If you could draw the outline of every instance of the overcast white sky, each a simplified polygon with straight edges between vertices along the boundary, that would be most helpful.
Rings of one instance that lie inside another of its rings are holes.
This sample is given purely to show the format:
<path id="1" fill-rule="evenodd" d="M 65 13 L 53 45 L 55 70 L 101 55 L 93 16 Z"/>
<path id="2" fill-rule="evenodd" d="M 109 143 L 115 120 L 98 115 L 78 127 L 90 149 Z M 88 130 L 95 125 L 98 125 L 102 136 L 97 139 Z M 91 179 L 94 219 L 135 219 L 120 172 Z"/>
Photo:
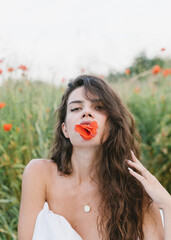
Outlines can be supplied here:
<path id="1" fill-rule="evenodd" d="M 144 0 L 140 1 L 136 0 L 58 0 L 0 0 L 0 59 L 5 59 L 0 68 L 12 67 L 16 67 L 20 64 L 24 64 L 28 66 L 30 70 L 30 76 L 39 77 L 47 81 L 53 78 L 59 81 L 62 77 L 67 78 L 71 78 L 80 74 L 80 69 L 84 68 L 87 73 L 92 72 L 99 74 L 106 74 L 110 69 L 120 71 L 129 66 L 136 55 L 144 49 L 149 57 L 158 56 L 171 56 L 171 0 Z M 166 48 L 165 52 L 160 51 L 162 47 Z"/>

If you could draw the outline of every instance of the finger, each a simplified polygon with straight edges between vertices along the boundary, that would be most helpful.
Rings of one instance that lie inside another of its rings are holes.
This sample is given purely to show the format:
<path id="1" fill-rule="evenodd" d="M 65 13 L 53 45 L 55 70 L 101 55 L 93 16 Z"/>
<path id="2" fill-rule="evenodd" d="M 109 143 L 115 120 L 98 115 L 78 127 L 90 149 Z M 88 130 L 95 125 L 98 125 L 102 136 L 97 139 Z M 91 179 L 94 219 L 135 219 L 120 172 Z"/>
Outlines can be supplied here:
<path id="1" fill-rule="evenodd" d="M 133 162 L 140 163 L 138 159 L 136 157 L 133 151 L 131 149 L 131 155 Z"/>
<path id="2" fill-rule="evenodd" d="M 128 165 L 129 165 L 139 171 L 141 175 L 145 177 L 145 178 L 150 180 L 150 178 L 151 180 L 153 176 L 138 160 L 138 163 L 133 162 L 129 160 L 127 160 Z"/>
<path id="3" fill-rule="evenodd" d="M 130 174 L 136 178 L 138 180 L 145 186 L 146 182 L 146 179 L 141 175 L 136 172 L 131 168 L 128 168 Z"/>
<path id="4" fill-rule="evenodd" d="M 141 175 L 133 170 L 132 168 L 128 168 L 130 174 L 134 177 L 140 182 L 141 182 L 144 187 L 145 189 L 146 187 L 146 186 L 148 183 L 146 179 Z"/>
<path id="5" fill-rule="evenodd" d="M 140 165 L 140 166 L 144 167 L 142 163 L 138 160 L 133 151 L 131 149 L 131 154 L 133 162 L 134 162 Z"/>
<path id="6" fill-rule="evenodd" d="M 142 166 L 141 166 L 134 162 L 130 160 L 127 160 L 128 165 L 134 168 L 140 172 L 142 171 Z"/>
<path id="7" fill-rule="evenodd" d="M 136 168 L 137 168 L 137 165 L 141 167 L 139 170 L 142 176 L 143 175 L 145 178 L 146 176 L 146 179 L 152 180 L 153 178 L 153 176 L 143 165 L 136 157 L 133 151 L 131 149 L 132 160 L 133 158 L 133 163 L 135 163 L 137 164 L 133 166 Z"/>

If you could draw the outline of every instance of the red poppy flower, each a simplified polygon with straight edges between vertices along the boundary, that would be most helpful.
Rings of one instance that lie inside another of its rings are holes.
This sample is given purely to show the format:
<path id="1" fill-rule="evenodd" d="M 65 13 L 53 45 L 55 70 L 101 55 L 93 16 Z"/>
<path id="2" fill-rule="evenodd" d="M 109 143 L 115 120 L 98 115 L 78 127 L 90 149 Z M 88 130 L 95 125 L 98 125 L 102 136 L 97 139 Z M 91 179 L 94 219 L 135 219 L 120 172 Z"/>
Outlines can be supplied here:
<path id="1" fill-rule="evenodd" d="M 11 72 L 15 70 L 11 67 L 12 68 L 8 68 L 8 72 Z"/>
<path id="2" fill-rule="evenodd" d="M 12 127 L 12 124 L 4 124 L 3 127 L 5 131 L 10 131 Z"/>
<path id="3" fill-rule="evenodd" d="M 24 65 L 20 65 L 18 68 L 24 71 L 28 70 L 26 66 Z"/>
<path id="4" fill-rule="evenodd" d="M 85 71 L 85 69 L 83 68 L 81 68 L 81 73 L 84 73 Z"/>
<path id="5" fill-rule="evenodd" d="M 160 66 L 159 65 L 155 65 L 152 69 L 152 73 L 155 75 L 159 73 L 161 70 Z"/>
<path id="6" fill-rule="evenodd" d="M 142 89 L 138 86 L 134 88 L 134 91 L 137 95 L 141 90 Z"/>
<path id="7" fill-rule="evenodd" d="M 130 69 L 126 69 L 125 72 L 126 75 L 129 75 L 130 73 Z"/>
<path id="8" fill-rule="evenodd" d="M 0 69 L 0 73 L 1 75 L 3 71 Z"/>
<path id="9" fill-rule="evenodd" d="M 169 74 L 169 70 L 168 69 L 164 69 L 163 72 L 163 76 L 165 77 Z"/>
<path id="10" fill-rule="evenodd" d="M 75 125 L 75 131 L 79 133 L 81 137 L 85 140 L 89 140 L 94 137 L 96 136 L 97 132 L 98 125 L 96 121 L 94 121 L 89 124 L 90 125 L 85 124 Z"/>
<path id="11" fill-rule="evenodd" d="M 161 48 L 161 51 L 165 51 L 165 48 Z"/>
<path id="12" fill-rule="evenodd" d="M 167 71 L 169 71 L 169 74 L 171 74 L 171 68 Z"/>
<path id="13" fill-rule="evenodd" d="M 5 107 L 5 103 L 1 102 L 0 103 L 0 109 L 4 107 Z"/>
<path id="14" fill-rule="evenodd" d="M 100 79 L 104 79 L 104 74 L 103 76 L 102 74 L 98 76 Z"/>

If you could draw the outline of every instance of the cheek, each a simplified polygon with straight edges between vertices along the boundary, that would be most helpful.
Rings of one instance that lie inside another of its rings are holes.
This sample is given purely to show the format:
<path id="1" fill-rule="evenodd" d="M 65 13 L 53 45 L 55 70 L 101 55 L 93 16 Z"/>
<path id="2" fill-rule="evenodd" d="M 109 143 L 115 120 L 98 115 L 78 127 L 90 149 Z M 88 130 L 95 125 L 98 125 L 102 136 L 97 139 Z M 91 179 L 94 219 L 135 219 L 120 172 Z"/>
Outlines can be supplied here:
<path id="1" fill-rule="evenodd" d="M 101 141 L 104 142 L 108 137 L 110 133 L 111 128 L 110 127 L 109 122 L 106 120 L 104 124 L 104 126 L 102 130 L 102 132 Z"/>
<path id="2" fill-rule="evenodd" d="M 67 131 L 69 135 L 73 134 L 75 132 L 74 128 L 75 130 L 75 126 L 76 124 L 73 118 L 69 118 L 71 117 L 69 115 L 66 119 Z"/>
<path id="3" fill-rule="evenodd" d="M 101 127 L 102 132 L 103 130 L 104 129 L 106 128 L 106 125 L 108 125 L 108 120 L 106 116 L 103 116 L 100 120 L 99 118 L 99 123 Z"/>

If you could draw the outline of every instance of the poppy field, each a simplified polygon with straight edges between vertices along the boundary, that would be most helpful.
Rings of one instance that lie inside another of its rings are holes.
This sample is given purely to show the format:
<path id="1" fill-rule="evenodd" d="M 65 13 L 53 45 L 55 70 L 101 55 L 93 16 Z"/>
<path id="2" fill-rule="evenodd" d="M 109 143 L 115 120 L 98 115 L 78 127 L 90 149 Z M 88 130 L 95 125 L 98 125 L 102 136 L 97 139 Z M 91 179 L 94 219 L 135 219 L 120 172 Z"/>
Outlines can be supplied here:
<path id="1" fill-rule="evenodd" d="M 15 80 L 11 77 L 4 79 L 0 89 L 0 239 L 4 240 L 17 239 L 17 235 L 18 215 L 20 203 L 22 174 L 25 167 L 31 159 L 48 157 L 48 151 L 51 145 L 53 137 L 53 130 L 56 118 L 55 113 L 60 101 L 66 85 L 64 79 L 61 80 L 61 85 L 57 87 L 53 85 L 39 81 L 32 81 L 27 78 L 27 67 L 21 64 L 20 69 L 22 72 L 21 78 Z M 166 67 L 157 64 L 150 68 L 138 73 L 131 75 L 131 68 L 126 69 L 122 77 L 112 81 L 112 78 L 100 76 L 110 83 L 113 88 L 117 91 L 134 116 L 139 131 L 142 138 L 141 148 L 142 152 L 142 160 L 151 173 L 155 175 L 171 194 L 171 66 L 166 63 Z M 15 69 L 11 67 L 6 70 L 14 73 Z M 0 68 L 0 78 L 4 74 Z"/>

